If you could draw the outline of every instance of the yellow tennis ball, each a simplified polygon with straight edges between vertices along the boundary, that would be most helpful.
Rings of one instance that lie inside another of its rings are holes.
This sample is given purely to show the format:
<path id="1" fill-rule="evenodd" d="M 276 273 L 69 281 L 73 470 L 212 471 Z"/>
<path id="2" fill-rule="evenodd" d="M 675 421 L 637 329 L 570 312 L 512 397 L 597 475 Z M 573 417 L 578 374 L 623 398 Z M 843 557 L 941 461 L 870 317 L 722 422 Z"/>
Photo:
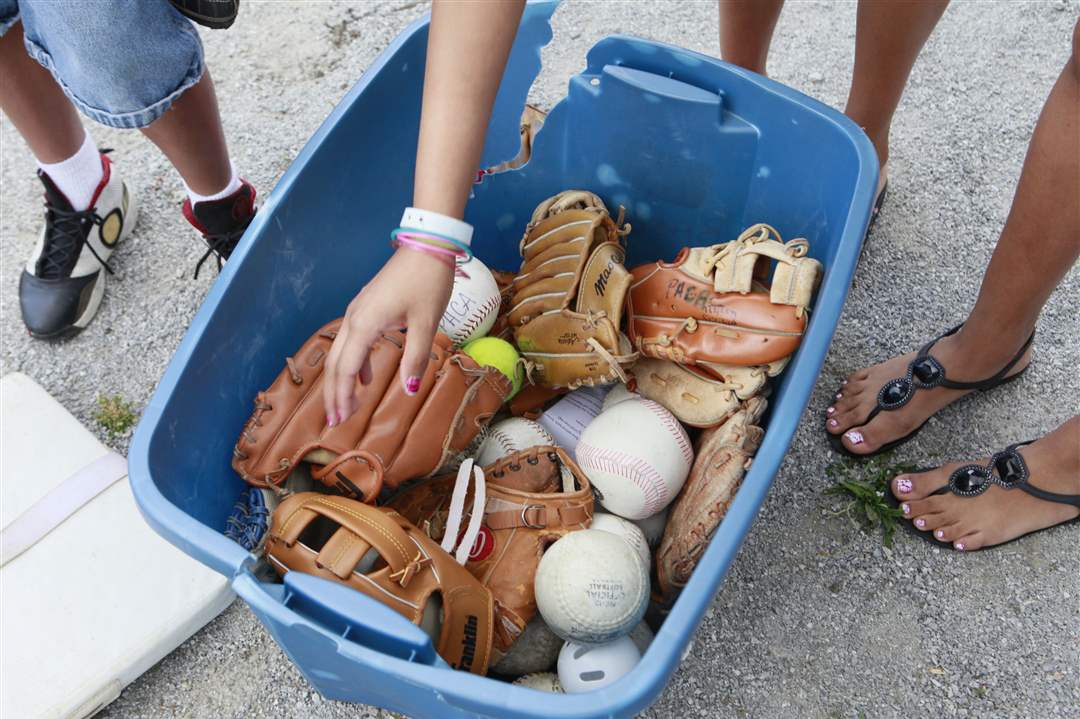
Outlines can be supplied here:
<path id="1" fill-rule="evenodd" d="M 517 350 L 507 341 L 493 337 L 483 337 L 465 344 L 462 349 L 480 365 L 495 367 L 505 375 L 512 383 L 512 390 L 507 399 L 513 398 L 521 388 L 523 380 L 523 371 Z"/>

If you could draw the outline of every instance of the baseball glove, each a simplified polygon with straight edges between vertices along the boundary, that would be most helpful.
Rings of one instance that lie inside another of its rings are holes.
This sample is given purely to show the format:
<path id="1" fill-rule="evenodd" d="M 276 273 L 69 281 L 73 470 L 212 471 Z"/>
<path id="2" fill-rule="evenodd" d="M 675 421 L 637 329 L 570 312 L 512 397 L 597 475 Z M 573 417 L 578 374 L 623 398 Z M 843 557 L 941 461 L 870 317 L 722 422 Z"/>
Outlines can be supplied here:
<path id="1" fill-rule="evenodd" d="M 467 489 L 467 462 L 458 474 L 434 479 L 408 487 L 388 504 L 445 547 L 458 546 L 458 559 L 494 596 L 495 615 L 493 664 L 507 651 L 537 612 L 533 579 L 542 554 L 549 545 L 572 530 L 588 528 L 593 514 L 593 493 L 587 477 L 561 448 L 543 445 L 511 454 L 484 468 L 472 467 L 477 480 L 472 490 Z M 459 527 L 467 520 L 470 526 L 463 536 Z"/>
<path id="2" fill-rule="evenodd" d="M 782 360 L 772 364 L 759 366 L 713 365 L 710 373 L 695 367 L 688 367 L 666 360 L 644 357 L 636 363 L 632 370 L 633 376 L 630 387 L 641 395 L 664 406 L 682 422 L 691 426 L 705 428 L 720 424 L 742 407 L 742 402 L 758 395 L 768 396 L 767 379 L 779 373 L 786 361 Z"/>
<path id="3" fill-rule="evenodd" d="M 783 244 L 776 230 L 763 223 L 748 228 L 734 241 L 708 247 L 683 249 L 673 263 L 657 262 L 632 269 L 633 280 L 627 298 L 628 335 L 641 354 L 698 367 L 719 374 L 717 364 L 752 365 L 770 364 L 788 357 L 797 349 L 808 320 L 811 297 L 823 269 L 818 261 L 807 256 L 808 242 L 801 238 Z M 777 263 L 770 287 L 765 284 L 772 259 Z"/>
<path id="4" fill-rule="evenodd" d="M 493 621 L 493 606 L 490 592 L 440 546 L 391 509 L 373 507 L 353 500 L 316 493 L 297 493 L 284 500 L 273 514 L 265 551 L 267 559 L 281 576 L 292 569 L 343 584 L 379 601 L 423 628 L 432 638 L 438 652 L 452 667 L 483 675 L 490 665 Z"/>
<path id="5" fill-rule="evenodd" d="M 629 225 L 622 226 L 622 213 L 614 223 L 600 198 L 586 191 L 567 191 L 546 200 L 536 208 L 519 247 L 524 262 L 514 281 L 509 320 L 532 382 L 548 388 L 570 388 L 627 380 L 625 369 L 638 358 L 620 329 L 622 308 L 630 277 L 623 264 L 625 253 L 621 238 L 629 232 Z"/>
<path id="6" fill-rule="evenodd" d="M 374 503 L 384 485 L 395 489 L 402 481 L 432 475 L 449 459 L 463 451 L 495 414 L 512 389 L 508 378 L 495 368 L 479 366 L 471 357 L 453 349 L 449 337 L 437 333 L 418 393 L 407 396 L 397 376 L 405 338 L 403 331 L 386 333 L 371 349 L 372 380 L 362 387 L 357 379 L 358 410 L 348 419 L 332 428 L 327 426 L 322 401 L 323 365 L 341 320 L 327 324 L 305 342 L 296 355 L 286 359 L 286 367 L 267 390 L 256 395 L 254 410 L 235 446 L 232 465 L 245 481 L 260 487 L 279 487 L 297 464 L 304 460 L 313 464 L 312 477 L 347 496 Z"/>
<path id="7" fill-rule="evenodd" d="M 673 504 L 656 557 L 657 591 L 660 604 L 669 606 L 689 579 L 693 570 L 727 511 L 764 435 L 764 430 L 756 424 L 766 408 L 767 400 L 755 396 L 720 426 L 704 431 L 698 441 L 695 461 L 685 485 Z"/>

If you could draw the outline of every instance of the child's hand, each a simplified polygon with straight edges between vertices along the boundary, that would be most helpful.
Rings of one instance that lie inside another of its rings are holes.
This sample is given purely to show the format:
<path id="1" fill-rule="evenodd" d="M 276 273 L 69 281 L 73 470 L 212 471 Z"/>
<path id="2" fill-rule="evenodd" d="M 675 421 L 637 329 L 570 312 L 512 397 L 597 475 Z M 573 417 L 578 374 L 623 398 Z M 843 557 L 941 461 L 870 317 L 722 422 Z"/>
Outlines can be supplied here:
<path id="1" fill-rule="evenodd" d="M 436 257 L 401 247 L 349 304 L 338 335 L 333 343 L 325 364 L 324 403 L 328 425 L 333 426 L 347 419 L 358 408 L 353 386 L 358 372 L 362 385 L 371 381 L 370 349 L 385 330 L 407 328 L 406 343 L 400 367 L 400 379 L 407 393 L 415 395 L 427 364 L 430 350 L 440 320 L 452 293 L 454 270 L 450 265 Z"/>

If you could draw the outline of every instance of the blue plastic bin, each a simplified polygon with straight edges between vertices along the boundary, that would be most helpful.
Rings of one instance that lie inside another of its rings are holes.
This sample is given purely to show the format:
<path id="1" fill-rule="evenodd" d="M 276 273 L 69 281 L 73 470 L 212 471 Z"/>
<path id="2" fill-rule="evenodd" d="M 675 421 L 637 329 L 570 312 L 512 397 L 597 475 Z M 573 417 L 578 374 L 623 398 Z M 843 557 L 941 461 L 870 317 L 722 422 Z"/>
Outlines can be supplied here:
<path id="1" fill-rule="evenodd" d="M 612 207 L 624 204 L 632 225 L 629 265 L 674 255 L 680 247 L 730 240 L 752 222 L 768 221 L 788 239 L 804 235 L 826 270 L 804 341 L 774 392 L 766 439 L 732 506 L 688 585 L 635 671 L 607 689 L 581 695 L 549 695 L 451 670 L 436 656 L 426 636 L 403 619 L 357 593 L 313 577 L 291 573 L 284 584 L 261 583 L 252 575 L 253 558 L 219 531 L 242 484 L 230 468 L 231 446 L 250 412 L 253 395 L 273 381 L 287 355 L 324 322 L 340 314 L 347 302 L 389 256 L 388 233 L 410 200 L 428 25 L 426 18 L 410 26 L 374 63 L 308 143 L 266 202 L 191 325 L 142 417 L 129 453 L 133 493 L 150 525 L 180 549 L 225 575 L 312 684 L 327 698 L 378 705 L 416 717 L 624 717 L 642 710 L 658 696 L 707 608 L 770 486 L 814 385 L 842 308 L 868 222 L 878 171 L 872 146 L 860 130 L 839 113 L 777 83 L 690 51 L 628 37 L 608 37 L 589 51 L 586 70 L 571 80 L 567 97 L 554 108 L 536 141 L 531 162 L 519 171 L 484 178 L 469 205 L 467 219 L 476 225 L 476 252 L 495 268 L 516 268 L 518 241 L 534 205 L 566 187 L 594 190 Z M 539 50 L 550 38 L 550 2 L 529 5 L 500 91 L 485 153 L 485 166 L 516 154 L 518 119 L 528 87 L 539 70 Z"/>

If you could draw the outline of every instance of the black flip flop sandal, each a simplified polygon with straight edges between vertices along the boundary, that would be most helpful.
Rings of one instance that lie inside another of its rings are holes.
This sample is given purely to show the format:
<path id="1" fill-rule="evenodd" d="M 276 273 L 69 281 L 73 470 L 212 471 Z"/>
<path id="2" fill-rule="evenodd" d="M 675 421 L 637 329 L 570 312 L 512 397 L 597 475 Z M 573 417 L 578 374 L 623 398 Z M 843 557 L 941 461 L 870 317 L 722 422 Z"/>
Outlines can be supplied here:
<path id="1" fill-rule="evenodd" d="M 946 378 L 946 371 L 939 361 L 931 355 L 930 351 L 937 342 L 956 333 L 964 324 L 960 324 L 923 346 L 909 364 L 905 377 L 889 380 L 879 391 L 876 405 L 865 419 L 852 426 L 864 426 L 870 422 L 882 411 L 894 411 L 906 405 L 918 390 L 939 387 L 964 390 L 985 391 L 1016 380 L 1027 371 L 1027 367 L 1010 376 L 1005 376 L 1021 359 L 1034 339 L 1034 332 L 1008 364 L 996 374 L 984 380 L 971 382 L 952 381 Z M 849 457 L 863 459 L 887 452 L 913 439 L 929 420 L 928 419 L 908 434 L 884 445 L 874 452 L 859 454 L 849 451 L 841 442 L 844 432 L 838 435 L 825 431 L 833 450 Z"/>
<path id="2" fill-rule="evenodd" d="M 886 180 L 876 197 L 874 205 L 872 209 L 871 216 L 868 225 L 866 234 L 869 235 L 875 224 L 885 200 L 888 187 L 888 180 Z"/>
<path id="3" fill-rule="evenodd" d="M 930 496 L 952 493 L 962 497 L 974 497 L 986 492 L 993 483 L 1008 490 L 1019 489 L 1034 497 L 1051 502 L 1065 504 L 1080 508 L 1080 495 L 1065 495 L 1043 490 L 1030 484 L 1030 473 L 1026 463 L 1018 448 L 1031 444 L 1034 440 L 1009 445 L 1005 450 L 995 454 L 987 465 L 967 464 L 954 471 L 950 476 L 947 484 L 934 492 Z M 932 532 L 917 529 L 911 520 L 904 522 L 910 531 L 924 540 L 944 548 L 955 549 L 952 543 L 937 539 Z M 1002 543 L 985 548 L 990 549 L 1007 545 L 1023 537 L 1057 526 L 1080 523 L 1080 516 L 1065 522 L 1024 534 Z M 886 501 L 897 510 L 902 503 L 892 494 L 891 487 L 886 494 Z M 918 469 L 910 474 L 922 474 L 935 468 Z"/>

